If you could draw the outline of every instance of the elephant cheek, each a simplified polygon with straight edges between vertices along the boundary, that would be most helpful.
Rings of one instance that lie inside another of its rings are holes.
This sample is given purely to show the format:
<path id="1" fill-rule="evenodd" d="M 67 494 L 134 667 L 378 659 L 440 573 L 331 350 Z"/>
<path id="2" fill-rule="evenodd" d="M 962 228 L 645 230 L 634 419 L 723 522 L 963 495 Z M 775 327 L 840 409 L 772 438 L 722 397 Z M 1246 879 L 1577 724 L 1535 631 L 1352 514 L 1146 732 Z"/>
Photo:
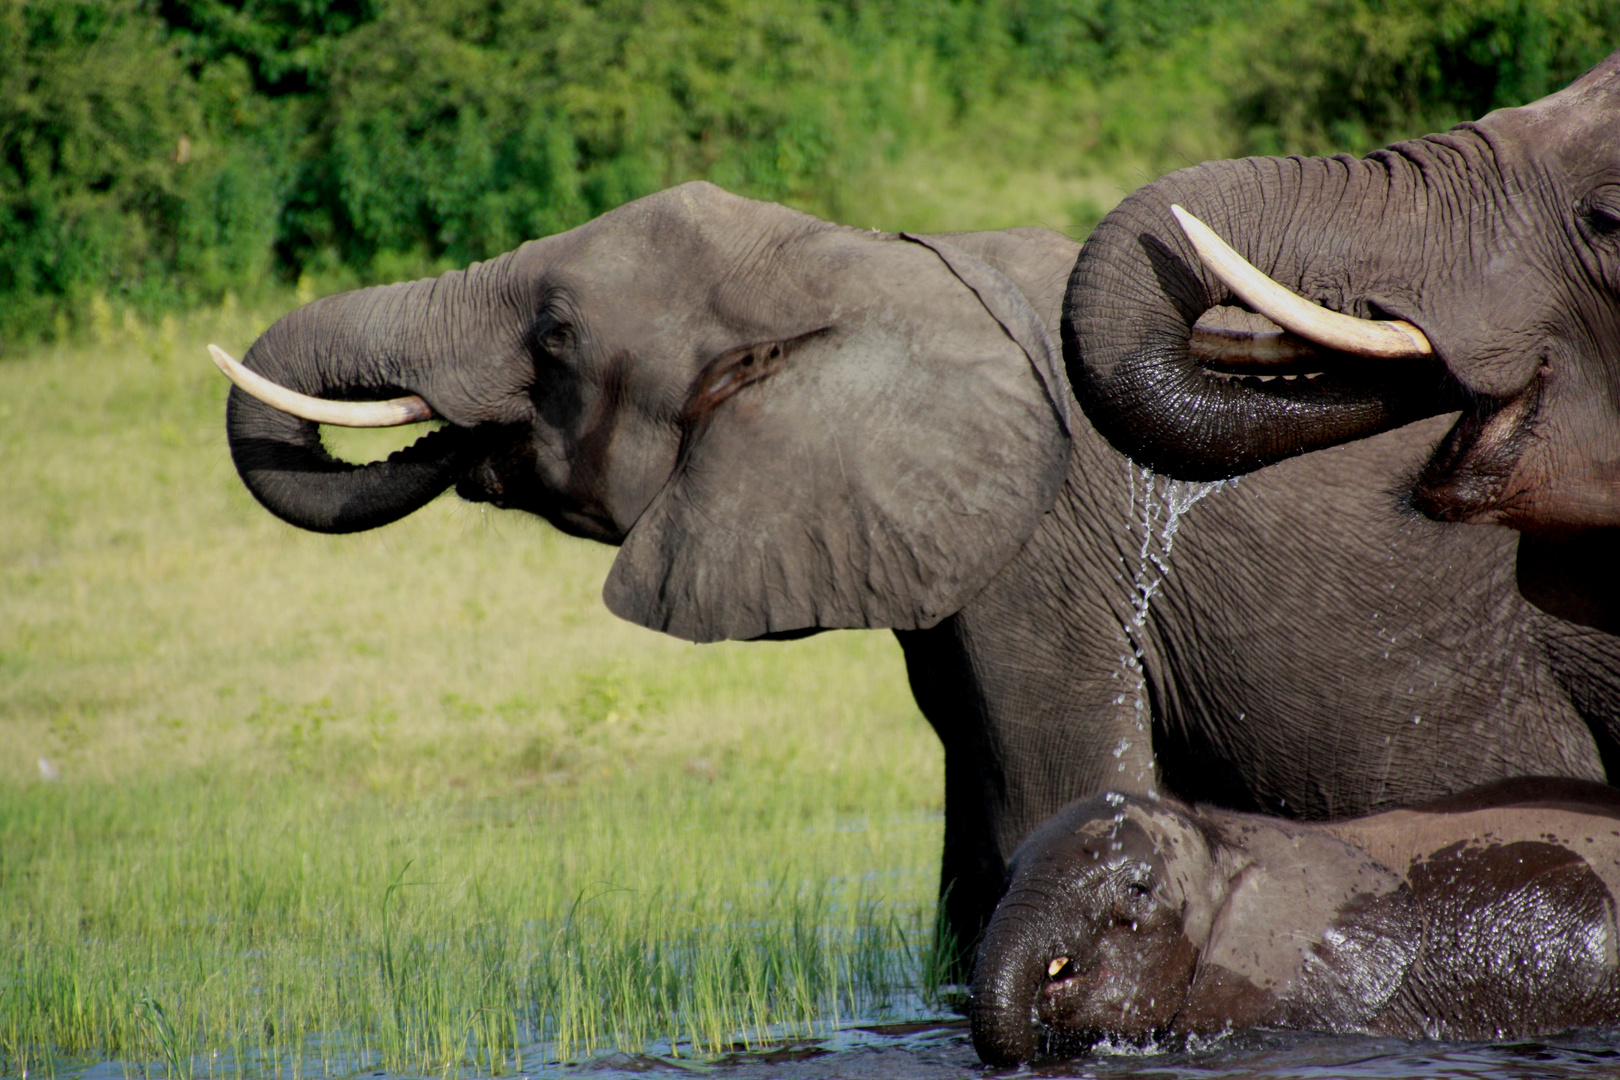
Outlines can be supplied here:
<path id="1" fill-rule="evenodd" d="M 1199 954 L 1197 948 L 1183 935 L 1178 933 L 1155 942 L 1154 954 L 1142 981 L 1138 1011 L 1148 1029 L 1153 1032 L 1161 1032 L 1169 1028 L 1185 1003 L 1194 974 Z"/>
<path id="2" fill-rule="evenodd" d="M 1121 940 L 1117 949 L 1102 949 L 1111 954 L 1092 970 L 1064 983 L 1050 985 L 1036 1007 L 1041 1024 L 1062 1043 L 1065 1036 L 1093 1039 L 1104 1037 L 1146 1040 L 1169 1028 L 1185 1001 L 1199 952 L 1184 935 L 1178 934 Z"/>

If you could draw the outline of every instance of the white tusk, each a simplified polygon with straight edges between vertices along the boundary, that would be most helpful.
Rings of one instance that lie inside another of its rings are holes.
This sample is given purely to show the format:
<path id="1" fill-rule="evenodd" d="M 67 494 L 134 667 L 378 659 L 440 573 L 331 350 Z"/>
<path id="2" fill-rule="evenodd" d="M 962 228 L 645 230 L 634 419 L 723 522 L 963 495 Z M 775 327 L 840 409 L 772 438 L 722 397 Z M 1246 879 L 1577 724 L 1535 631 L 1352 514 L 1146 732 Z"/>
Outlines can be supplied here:
<path id="1" fill-rule="evenodd" d="M 1053 959 L 1048 966 L 1048 977 L 1055 977 L 1062 968 L 1069 963 L 1069 958 L 1065 956 L 1061 956 Z"/>
<path id="2" fill-rule="evenodd" d="M 209 350 L 214 362 L 231 381 L 249 395 L 283 412 L 317 423 L 356 428 L 374 428 L 398 426 L 434 419 L 435 415 L 424 399 L 416 395 L 375 402 L 349 402 L 328 400 L 305 395 L 281 386 L 248 369 L 216 345 L 210 344 Z"/>
<path id="3" fill-rule="evenodd" d="M 1432 355 L 1432 345 L 1420 329 L 1405 320 L 1367 320 L 1336 313 L 1295 294 L 1257 270 L 1207 226 L 1177 204 L 1170 208 L 1206 266 L 1238 296 L 1256 311 L 1295 334 L 1325 348 L 1358 355 L 1383 358 L 1405 358 Z"/>

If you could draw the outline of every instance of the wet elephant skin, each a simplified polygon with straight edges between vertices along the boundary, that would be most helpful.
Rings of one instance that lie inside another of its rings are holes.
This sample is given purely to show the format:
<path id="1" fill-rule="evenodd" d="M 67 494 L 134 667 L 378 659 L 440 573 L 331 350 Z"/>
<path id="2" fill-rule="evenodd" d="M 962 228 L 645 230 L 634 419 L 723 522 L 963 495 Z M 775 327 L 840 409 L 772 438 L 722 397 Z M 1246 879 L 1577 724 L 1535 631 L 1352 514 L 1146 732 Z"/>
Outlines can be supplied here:
<path id="1" fill-rule="evenodd" d="M 1518 1038 L 1620 1022 L 1620 982 L 1615 897 L 1620 885 L 1620 798 L 1610 786 L 1531 777 L 1500 782 L 1410 809 L 1311 826 L 1160 799 L 1110 794 L 1075 803 L 1038 829 L 1014 856 L 1011 885 L 987 931 L 974 982 L 974 1042 L 986 1061 L 1004 1063 L 1079 1048 L 1104 1037 L 1139 1041 L 1263 1026 L 1436 1039 Z"/>
<path id="2" fill-rule="evenodd" d="M 840 226 L 693 183 L 630 203 L 583 226 L 443 277 L 323 298 L 280 319 L 246 353 L 247 366 L 305 395 L 358 399 L 420 393 L 449 427 L 384 465 L 353 467 L 325 455 L 317 428 L 232 391 L 226 419 L 232 452 L 250 491 L 297 526 L 334 532 L 374 527 L 403 516 L 444 487 L 620 548 L 603 597 L 624 618 L 687 639 L 787 637 L 840 626 L 895 629 L 919 707 L 944 744 L 945 836 L 941 880 L 951 930 L 968 950 L 1002 894 L 1007 857 L 1036 825 L 1073 799 L 1103 790 L 1164 791 L 1185 799 L 1314 820 L 1407 805 L 1512 774 L 1549 774 L 1604 780 L 1620 762 L 1620 641 L 1545 616 L 1513 589 L 1514 536 L 1504 530 L 1447 528 L 1408 512 L 1393 493 L 1445 433 L 1443 418 L 1280 465 L 1203 495 L 1144 475 L 1082 419 L 1050 342 L 1079 245 L 1051 231 L 1027 229 L 918 238 Z"/>

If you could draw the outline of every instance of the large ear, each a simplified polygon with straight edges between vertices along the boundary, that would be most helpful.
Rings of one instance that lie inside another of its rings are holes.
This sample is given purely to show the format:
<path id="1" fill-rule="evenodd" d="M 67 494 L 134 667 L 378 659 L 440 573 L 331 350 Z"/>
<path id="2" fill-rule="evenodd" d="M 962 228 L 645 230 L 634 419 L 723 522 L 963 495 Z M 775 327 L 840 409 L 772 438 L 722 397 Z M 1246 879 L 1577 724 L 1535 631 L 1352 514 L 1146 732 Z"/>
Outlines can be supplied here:
<path id="1" fill-rule="evenodd" d="M 1243 854 L 1227 900 L 1217 915 L 1179 1025 L 1190 1031 L 1209 1032 L 1258 1024 L 1346 1031 L 1359 1030 L 1397 991 L 1418 953 L 1422 918 L 1408 888 L 1396 873 L 1360 850 L 1320 831 L 1245 818 L 1231 836 Z"/>
<path id="2" fill-rule="evenodd" d="M 715 358 L 693 393 L 682 460 L 630 531 L 603 590 L 608 608 L 628 620 L 696 642 L 812 629 L 854 627 L 926 628 L 958 610 L 1019 550 L 1058 495 L 1068 464 L 1065 388 L 1045 326 L 1016 287 L 991 267 L 937 240 L 921 243 L 832 229 L 775 256 L 814 281 L 833 313 L 825 329 L 786 341 L 762 343 Z"/>

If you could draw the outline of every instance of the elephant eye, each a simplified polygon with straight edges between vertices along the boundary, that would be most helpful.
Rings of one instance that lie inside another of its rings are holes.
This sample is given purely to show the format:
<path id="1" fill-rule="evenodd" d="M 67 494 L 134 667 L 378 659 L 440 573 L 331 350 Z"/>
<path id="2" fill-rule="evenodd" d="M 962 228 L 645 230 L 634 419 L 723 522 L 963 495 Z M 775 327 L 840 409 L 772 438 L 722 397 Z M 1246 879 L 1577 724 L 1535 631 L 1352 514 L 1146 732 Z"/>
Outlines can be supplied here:
<path id="1" fill-rule="evenodd" d="M 1147 896 L 1151 890 L 1149 884 L 1141 881 L 1132 881 L 1127 886 L 1127 893 L 1134 898 L 1141 898 Z"/>
<path id="2" fill-rule="evenodd" d="M 1608 238 L 1620 233 L 1620 186 L 1606 185 L 1586 197 L 1579 209 L 1580 221 L 1587 233 L 1596 238 Z"/>
<path id="3" fill-rule="evenodd" d="M 1605 210 L 1597 209 L 1591 209 L 1585 214 L 1583 219 L 1589 232 L 1600 237 L 1609 237 L 1620 231 L 1620 217 Z"/>
<path id="4" fill-rule="evenodd" d="M 572 340 L 573 332 L 570 326 L 563 324 L 551 328 L 541 337 L 540 342 L 543 348 L 554 354 L 566 349 Z"/>

